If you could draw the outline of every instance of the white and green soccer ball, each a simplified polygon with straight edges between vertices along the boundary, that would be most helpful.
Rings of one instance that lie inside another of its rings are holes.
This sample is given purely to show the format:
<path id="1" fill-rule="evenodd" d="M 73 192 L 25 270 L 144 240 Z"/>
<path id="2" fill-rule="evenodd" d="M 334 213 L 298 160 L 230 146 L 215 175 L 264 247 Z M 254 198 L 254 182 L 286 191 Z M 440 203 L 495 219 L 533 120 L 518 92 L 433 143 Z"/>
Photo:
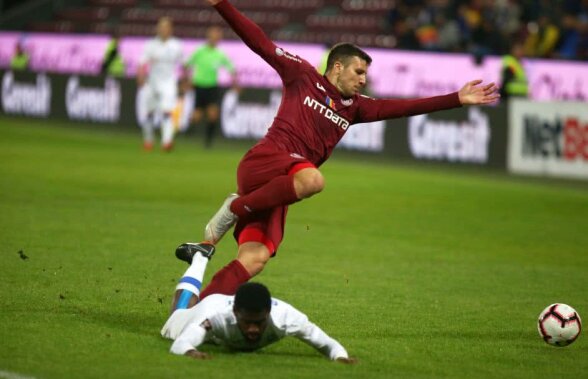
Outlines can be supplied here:
<path id="1" fill-rule="evenodd" d="M 573 308 L 568 305 L 560 303 L 556 303 L 550 305 L 543 310 L 539 316 L 537 325 L 539 333 L 546 343 L 555 346 L 561 347 L 566 346 L 572 343 L 577 339 L 581 332 L 581 319 L 578 313 Z"/>

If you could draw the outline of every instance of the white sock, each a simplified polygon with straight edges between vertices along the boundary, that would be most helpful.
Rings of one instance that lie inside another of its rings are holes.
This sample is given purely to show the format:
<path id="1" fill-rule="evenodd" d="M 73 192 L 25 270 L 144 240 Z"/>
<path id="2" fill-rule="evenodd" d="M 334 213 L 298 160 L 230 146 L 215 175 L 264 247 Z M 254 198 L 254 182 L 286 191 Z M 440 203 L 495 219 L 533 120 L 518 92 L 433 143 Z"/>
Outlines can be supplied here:
<path id="1" fill-rule="evenodd" d="M 142 126 L 143 135 L 143 139 L 145 143 L 149 143 L 152 144 L 154 139 L 154 133 L 153 128 L 154 130 L 153 121 L 153 116 L 148 114 L 147 118 Z"/>
<path id="2" fill-rule="evenodd" d="M 173 141 L 173 137 L 174 131 L 173 122 L 171 117 L 172 116 L 168 114 L 164 116 L 162 124 L 162 144 L 165 145 L 171 144 Z"/>
<path id="3" fill-rule="evenodd" d="M 204 274 L 209 260 L 200 253 L 196 252 L 193 258 L 192 263 L 186 271 L 176 287 L 176 290 L 186 290 L 199 297 L 202 284 Z"/>

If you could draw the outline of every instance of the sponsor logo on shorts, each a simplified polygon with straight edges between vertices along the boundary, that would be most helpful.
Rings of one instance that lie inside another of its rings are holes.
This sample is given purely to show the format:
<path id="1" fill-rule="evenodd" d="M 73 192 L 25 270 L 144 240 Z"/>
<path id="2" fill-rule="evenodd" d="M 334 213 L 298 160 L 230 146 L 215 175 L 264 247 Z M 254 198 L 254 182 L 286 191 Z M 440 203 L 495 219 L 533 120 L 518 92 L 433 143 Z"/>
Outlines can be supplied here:
<path id="1" fill-rule="evenodd" d="M 337 114 L 331 109 L 314 99 L 309 96 L 307 96 L 304 100 L 303 104 L 317 111 L 345 131 L 349 127 L 350 123 L 345 119 Z"/>

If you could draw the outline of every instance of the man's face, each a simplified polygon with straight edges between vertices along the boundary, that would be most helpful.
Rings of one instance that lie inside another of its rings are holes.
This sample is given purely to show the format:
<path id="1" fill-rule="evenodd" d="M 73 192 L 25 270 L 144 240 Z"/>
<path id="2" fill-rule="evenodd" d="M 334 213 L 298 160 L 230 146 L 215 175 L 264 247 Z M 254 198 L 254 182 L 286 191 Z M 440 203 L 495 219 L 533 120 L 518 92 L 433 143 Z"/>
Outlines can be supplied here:
<path id="1" fill-rule="evenodd" d="M 513 46 L 512 50 L 512 54 L 515 58 L 520 59 L 522 59 L 524 56 L 524 51 L 525 53 L 524 47 L 525 46 L 521 44 L 517 44 Z"/>
<path id="2" fill-rule="evenodd" d="M 157 33 L 159 37 L 163 40 L 166 40 L 171 37 L 171 36 L 173 32 L 173 28 L 171 20 L 164 18 L 159 21 L 157 27 Z"/>
<path id="3" fill-rule="evenodd" d="M 336 86 L 341 94 L 345 97 L 350 97 L 360 92 L 366 83 L 367 71 L 368 66 L 366 61 L 356 56 L 353 56 L 347 59 L 346 64 L 342 62 L 335 62 L 335 66 L 334 68 L 338 74 L 336 81 Z"/>
<path id="4" fill-rule="evenodd" d="M 216 27 L 211 27 L 207 32 L 207 36 L 208 44 L 213 47 L 217 45 L 218 43 L 222 38 L 222 31 L 220 28 Z"/>
<path id="5" fill-rule="evenodd" d="M 238 327 L 247 341 L 252 344 L 257 343 L 260 339 L 268 325 L 269 311 L 255 312 L 234 309 L 234 313 L 236 317 Z"/>

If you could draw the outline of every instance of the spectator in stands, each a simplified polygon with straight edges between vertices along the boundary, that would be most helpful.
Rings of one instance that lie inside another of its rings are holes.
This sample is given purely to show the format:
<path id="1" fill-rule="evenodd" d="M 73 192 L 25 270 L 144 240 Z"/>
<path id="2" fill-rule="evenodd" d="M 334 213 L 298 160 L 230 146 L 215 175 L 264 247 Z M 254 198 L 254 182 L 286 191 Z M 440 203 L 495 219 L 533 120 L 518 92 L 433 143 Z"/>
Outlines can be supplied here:
<path id="1" fill-rule="evenodd" d="M 518 34 L 521 27 L 521 7 L 518 1 L 510 0 L 495 0 L 493 5 L 490 9 L 490 13 L 496 27 L 499 30 L 506 35 L 510 36 Z M 511 40 L 508 36 L 506 39 Z"/>
<path id="2" fill-rule="evenodd" d="M 459 51 L 462 45 L 461 35 L 457 21 L 448 19 L 444 13 L 439 13 L 435 18 L 435 25 L 438 32 L 437 49 L 443 51 L 447 51 L 452 52 Z"/>
<path id="3" fill-rule="evenodd" d="M 525 42 L 525 49 L 528 56 L 540 58 L 548 58 L 552 57 L 560 34 L 559 28 L 555 24 L 550 16 L 546 15 L 541 15 L 536 23 L 529 23 L 529 33 Z"/>
<path id="4" fill-rule="evenodd" d="M 509 41 L 525 39 L 525 55 L 530 57 L 547 58 L 580 59 L 586 48 L 586 23 L 588 23 L 588 0 L 563 0 L 559 1 L 539 0 L 416 0 L 391 2 L 391 7 L 385 17 L 386 30 L 397 39 L 396 47 L 402 49 L 422 49 L 438 51 L 467 51 L 482 59 L 486 55 L 500 55 L 509 52 Z"/>
<path id="5" fill-rule="evenodd" d="M 575 59 L 579 45 L 580 35 L 580 31 L 577 18 L 571 14 L 567 14 L 563 16 L 561 23 L 560 36 L 556 46 L 556 50 L 554 55 L 556 58 L 567 59 Z"/>
<path id="6" fill-rule="evenodd" d="M 579 37 L 577 51 L 576 58 L 581 61 L 588 61 L 588 17 L 585 19 L 581 19 L 578 26 L 579 33 Z"/>
<path id="7" fill-rule="evenodd" d="M 582 0 L 578 10 L 577 17 L 578 21 L 577 26 L 579 34 L 576 59 L 583 61 L 588 61 L 588 0 Z"/>
<path id="8" fill-rule="evenodd" d="M 508 98 L 515 97 L 528 97 L 528 80 L 522 61 L 524 54 L 524 45 L 520 42 L 516 42 L 512 45 L 510 54 L 503 56 L 502 61 L 502 70 L 501 75 L 502 81 L 500 90 L 501 100 L 505 102 Z"/>
<path id="9" fill-rule="evenodd" d="M 420 48 L 419 40 L 417 38 L 414 29 L 409 25 L 409 21 L 404 19 L 398 19 L 393 28 L 393 33 L 397 41 L 396 46 L 398 49 L 413 50 L 419 50 Z"/>
<path id="10" fill-rule="evenodd" d="M 105 74 L 116 77 L 123 77 L 125 74 L 125 65 L 119 50 L 119 38 L 117 34 L 113 34 L 107 46 L 104 57 L 101 67 L 101 74 L 105 75 Z"/>
<path id="11" fill-rule="evenodd" d="M 202 120 L 204 111 L 206 118 L 206 126 L 204 143 L 207 148 L 211 147 L 216 129 L 218 128 L 218 124 L 220 113 L 220 90 L 218 80 L 219 69 L 223 67 L 232 74 L 233 82 L 233 86 L 236 86 L 237 80 L 236 72 L 233 64 L 224 52 L 218 48 L 218 43 L 223 38 L 222 31 L 219 27 L 214 26 L 207 29 L 207 42 L 203 45 L 195 50 L 185 64 L 185 69 L 192 69 L 192 83 L 195 89 L 196 94 L 195 99 L 195 109 L 193 115 L 193 120 L 196 124 Z"/>
<path id="12" fill-rule="evenodd" d="M 11 60 L 10 67 L 13 71 L 26 71 L 29 67 L 29 55 L 25 50 L 21 41 L 18 41 L 15 48 L 15 53 Z"/>

